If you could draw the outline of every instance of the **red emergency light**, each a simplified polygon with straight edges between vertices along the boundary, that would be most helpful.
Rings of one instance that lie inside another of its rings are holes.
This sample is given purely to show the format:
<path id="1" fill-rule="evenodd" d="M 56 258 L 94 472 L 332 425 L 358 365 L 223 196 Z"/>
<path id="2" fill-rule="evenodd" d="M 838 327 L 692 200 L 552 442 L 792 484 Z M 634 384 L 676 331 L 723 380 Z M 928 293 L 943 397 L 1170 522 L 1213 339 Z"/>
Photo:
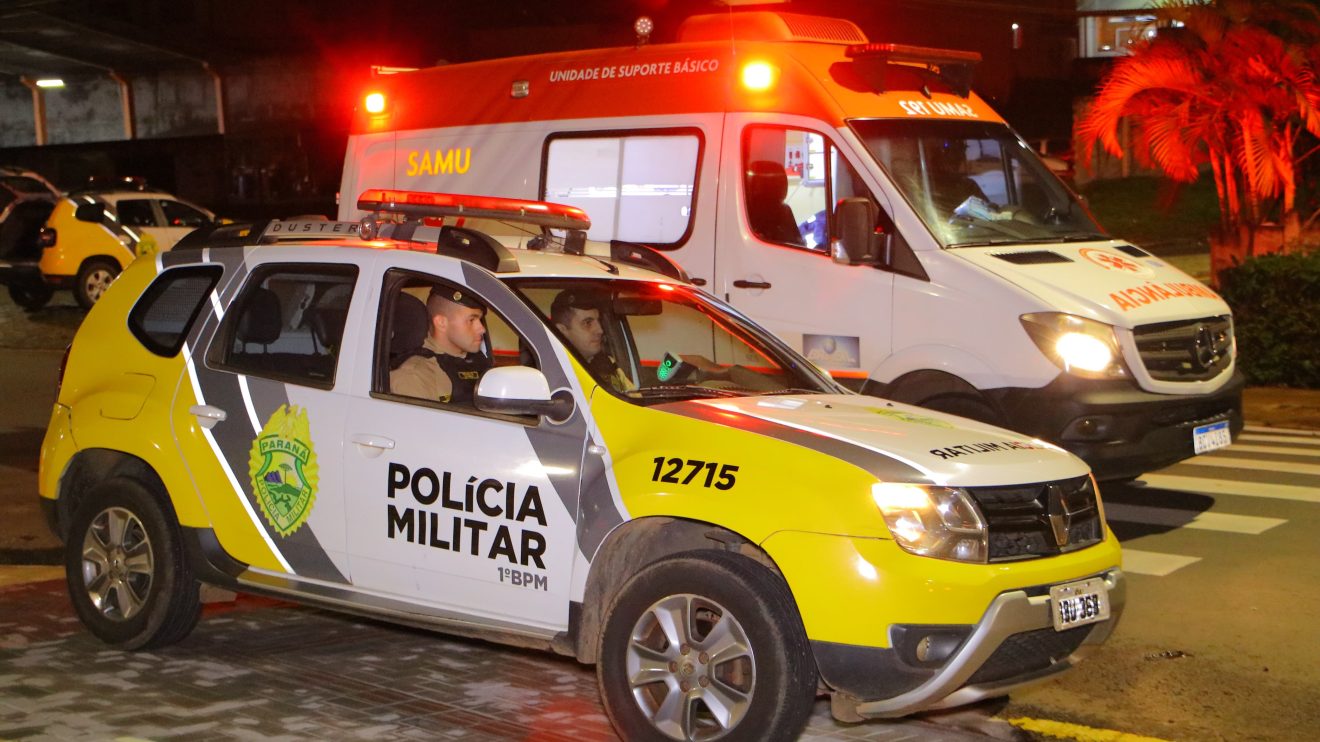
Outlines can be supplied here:
<path id="1" fill-rule="evenodd" d="M 571 230 L 588 230 L 592 224 L 585 212 L 577 207 L 554 203 L 497 197 L 378 189 L 368 189 L 358 198 L 357 207 L 362 210 L 396 213 L 419 218 L 452 216 L 457 217 L 484 218 L 514 221 L 552 228 Z"/>
<path id="2" fill-rule="evenodd" d="M 385 112 L 386 106 L 386 98 L 384 94 L 379 92 L 370 92 L 364 98 L 364 110 L 370 114 L 380 114 Z"/>

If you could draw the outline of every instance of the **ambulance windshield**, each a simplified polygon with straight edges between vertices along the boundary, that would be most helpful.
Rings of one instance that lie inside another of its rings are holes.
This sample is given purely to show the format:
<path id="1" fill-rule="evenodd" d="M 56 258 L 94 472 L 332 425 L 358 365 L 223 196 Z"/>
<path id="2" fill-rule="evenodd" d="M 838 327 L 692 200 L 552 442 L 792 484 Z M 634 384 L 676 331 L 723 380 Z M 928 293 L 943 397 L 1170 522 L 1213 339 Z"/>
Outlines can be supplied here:
<path id="1" fill-rule="evenodd" d="M 849 121 L 874 158 L 944 247 L 949 248 L 1039 242 L 1058 242 L 1109 239 L 1073 195 L 1046 166 L 1006 125 L 978 121 L 902 120 L 871 120 Z"/>
<path id="2" fill-rule="evenodd" d="M 640 281 L 559 278 L 551 279 L 521 279 L 508 281 L 541 315 L 600 386 L 639 405 L 687 399 L 794 393 L 845 393 L 823 371 L 728 306 L 688 286 Z"/>

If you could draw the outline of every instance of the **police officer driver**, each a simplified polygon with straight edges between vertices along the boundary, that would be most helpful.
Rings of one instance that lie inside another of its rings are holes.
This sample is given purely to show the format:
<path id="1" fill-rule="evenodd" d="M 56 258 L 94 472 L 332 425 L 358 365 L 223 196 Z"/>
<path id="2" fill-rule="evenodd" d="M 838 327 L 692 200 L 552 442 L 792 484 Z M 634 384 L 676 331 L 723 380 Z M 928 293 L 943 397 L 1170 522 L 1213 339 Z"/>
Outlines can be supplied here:
<path id="1" fill-rule="evenodd" d="M 600 382 L 619 392 L 632 390 L 637 387 L 618 365 L 615 359 L 606 352 L 604 345 L 604 327 L 601 321 L 600 296 L 592 293 L 569 289 L 560 292 L 552 302 L 550 310 L 551 320 L 585 360 L 587 370 Z"/>
<path id="2" fill-rule="evenodd" d="M 437 286 L 432 288 L 426 303 L 429 319 L 428 333 L 421 348 L 390 373 L 390 388 L 393 393 L 443 402 L 473 404 L 478 379 L 490 368 L 490 360 L 481 350 L 486 331 L 484 321 L 485 305 L 465 291 Z"/>

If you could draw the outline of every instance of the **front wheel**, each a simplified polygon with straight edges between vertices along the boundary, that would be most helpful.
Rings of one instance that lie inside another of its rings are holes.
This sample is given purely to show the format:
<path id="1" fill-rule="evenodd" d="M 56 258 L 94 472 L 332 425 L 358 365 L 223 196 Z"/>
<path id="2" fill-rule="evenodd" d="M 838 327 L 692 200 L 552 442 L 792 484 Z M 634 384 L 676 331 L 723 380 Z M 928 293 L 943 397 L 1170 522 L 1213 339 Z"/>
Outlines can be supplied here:
<path id="1" fill-rule="evenodd" d="M 120 267 L 111 260 L 100 258 L 85 261 L 79 270 L 75 280 L 74 291 L 75 297 L 79 305 L 88 310 L 99 300 L 120 272 Z"/>
<path id="2" fill-rule="evenodd" d="M 128 650 L 161 647 L 180 641 L 193 629 L 200 615 L 199 588 L 186 561 L 176 520 L 152 493 L 134 479 L 114 478 L 95 486 L 75 512 L 65 546 L 67 583 L 74 610 L 91 632 L 106 643 Z"/>
<path id="3" fill-rule="evenodd" d="M 622 588 L 607 617 L 599 651 L 598 678 L 607 713 L 621 737 L 630 740 L 795 740 L 811 711 L 816 685 L 815 665 L 795 603 L 783 579 L 746 557 L 719 551 L 696 551 L 675 556 L 644 568 Z"/>
<path id="4" fill-rule="evenodd" d="M 46 305 L 53 296 L 53 291 L 48 286 L 37 284 L 29 285 L 10 285 L 7 290 L 13 302 L 24 310 L 33 311 L 40 309 Z"/>

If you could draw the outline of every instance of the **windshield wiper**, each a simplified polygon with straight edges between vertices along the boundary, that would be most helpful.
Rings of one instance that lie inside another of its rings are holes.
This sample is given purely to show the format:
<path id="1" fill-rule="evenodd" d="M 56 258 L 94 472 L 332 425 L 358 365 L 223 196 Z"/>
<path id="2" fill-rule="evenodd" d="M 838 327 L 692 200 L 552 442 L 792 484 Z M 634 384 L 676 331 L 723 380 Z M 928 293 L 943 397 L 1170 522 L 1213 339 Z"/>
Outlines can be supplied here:
<path id="1" fill-rule="evenodd" d="M 645 399 L 692 396 L 697 396 L 710 398 L 721 397 L 735 397 L 750 396 L 749 390 L 739 391 L 691 385 L 668 385 L 664 386 L 644 387 L 626 392 L 627 395 Z"/>

